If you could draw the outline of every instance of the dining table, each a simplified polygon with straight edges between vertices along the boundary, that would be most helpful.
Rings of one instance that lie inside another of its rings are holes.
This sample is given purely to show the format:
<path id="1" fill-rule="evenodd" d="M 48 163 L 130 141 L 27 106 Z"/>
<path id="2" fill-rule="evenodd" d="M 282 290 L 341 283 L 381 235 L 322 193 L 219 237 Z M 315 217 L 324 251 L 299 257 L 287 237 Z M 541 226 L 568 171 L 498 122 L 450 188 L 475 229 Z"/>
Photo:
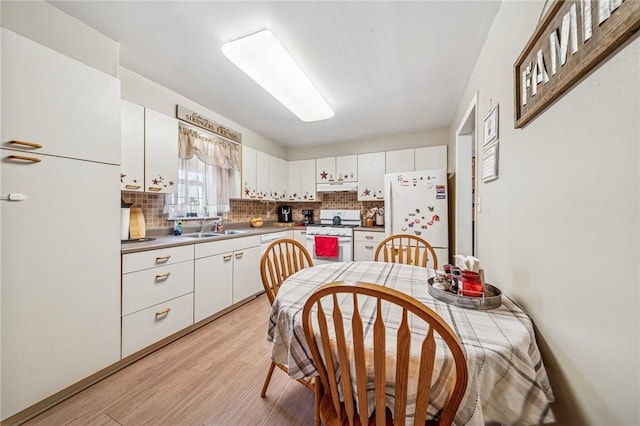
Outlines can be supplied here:
<path id="1" fill-rule="evenodd" d="M 317 370 L 304 335 L 302 313 L 305 302 L 312 293 L 324 284 L 339 281 L 355 284 L 361 282 L 377 284 L 395 289 L 413 297 L 433 310 L 444 319 L 456 334 L 465 352 L 469 378 L 466 392 L 454 420 L 455 425 L 483 425 L 496 422 L 503 424 L 543 424 L 555 421 L 551 407 L 554 397 L 536 340 L 532 321 L 523 308 L 503 293 L 500 307 L 488 310 L 469 309 L 433 298 L 428 291 L 428 279 L 437 276 L 434 269 L 396 263 L 365 261 L 348 262 L 331 262 L 303 269 L 288 277 L 282 284 L 272 305 L 267 337 L 272 344 L 272 360 L 288 367 L 288 374 L 293 379 L 305 378 L 310 379 L 317 376 Z M 446 386 L 450 381 L 437 374 L 451 374 L 450 368 L 434 373 L 433 386 Z M 430 412 L 437 413 L 437 407 L 431 407 Z"/>

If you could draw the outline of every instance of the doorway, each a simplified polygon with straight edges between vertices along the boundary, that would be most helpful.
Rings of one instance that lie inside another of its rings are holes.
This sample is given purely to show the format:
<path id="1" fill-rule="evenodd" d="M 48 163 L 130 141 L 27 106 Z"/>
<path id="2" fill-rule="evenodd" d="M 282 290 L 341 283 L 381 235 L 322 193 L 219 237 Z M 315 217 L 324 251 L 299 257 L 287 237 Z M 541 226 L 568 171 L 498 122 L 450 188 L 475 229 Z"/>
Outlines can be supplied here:
<path id="1" fill-rule="evenodd" d="M 476 92 L 456 131 L 456 198 L 455 221 L 456 225 L 455 240 L 456 254 L 476 256 L 476 225 L 475 221 L 476 189 L 476 145 L 477 101 L 478 95 Z"/>

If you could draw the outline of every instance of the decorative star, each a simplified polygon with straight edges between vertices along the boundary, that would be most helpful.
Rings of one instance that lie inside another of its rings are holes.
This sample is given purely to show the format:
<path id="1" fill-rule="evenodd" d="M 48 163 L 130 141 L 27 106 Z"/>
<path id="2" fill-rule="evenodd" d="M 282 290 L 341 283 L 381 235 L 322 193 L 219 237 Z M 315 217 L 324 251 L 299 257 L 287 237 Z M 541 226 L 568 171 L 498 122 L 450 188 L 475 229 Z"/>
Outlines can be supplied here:
<path id="1" fill-rule="evenodd" d="M 370 191 L 369 189 L 365 189 L 363 193 L 364 196 L 369 196 L 371 192 Z"/>
<path id="2" fill-rule="evenodd" d="M 323 170 L 320 174 L 321 179 L 327 179 L 328 172 L 327 174 L 327 172 Z"/>
<path id="3" fill-rule="evenodd" d="M 127 176 L 126 174 L 122 173 L 121 174 L 121 183 L 123 183 L 123 178 Z"/>
<path id="4" fill-rule="evenodd" d="M 159 184 L 159 180 L 157 179 L 152 179 L 153 184 L 155 185 Z"/>
<path id="5" fill-rule="evenodd" d="M 174 184 L 174 182 L 173 181 L 169 181 L 169 186 L 173 186 Z"/>
<path id="6" fill-rule="evenodd" d="M 246 187 L 244 191 L 245 195 L 249 195 L 250 194 L 250 190 L 247 188 Z"/>

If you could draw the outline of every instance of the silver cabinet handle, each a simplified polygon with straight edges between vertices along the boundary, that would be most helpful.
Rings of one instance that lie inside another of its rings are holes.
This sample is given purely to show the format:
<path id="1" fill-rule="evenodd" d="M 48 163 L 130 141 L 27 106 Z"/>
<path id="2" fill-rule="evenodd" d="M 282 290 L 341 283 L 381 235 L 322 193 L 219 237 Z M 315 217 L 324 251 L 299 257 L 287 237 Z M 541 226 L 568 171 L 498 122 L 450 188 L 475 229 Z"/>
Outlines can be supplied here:
<path id="1" fill-rule="evenodd" d="M 159 274 L 158 274 L 155 276 L 156 280 L 167 279 L 171 274 L 171 272 L 165 272 L 167 273 Z"/>

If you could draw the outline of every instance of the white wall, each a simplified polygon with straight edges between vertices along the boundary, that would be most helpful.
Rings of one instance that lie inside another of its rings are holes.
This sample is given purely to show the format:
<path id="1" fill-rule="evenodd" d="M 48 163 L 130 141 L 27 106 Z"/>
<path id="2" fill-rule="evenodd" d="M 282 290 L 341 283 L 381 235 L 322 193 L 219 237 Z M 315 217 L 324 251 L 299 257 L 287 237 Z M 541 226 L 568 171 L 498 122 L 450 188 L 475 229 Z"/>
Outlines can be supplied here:
<path id="1" fill-rule="evenodd" d="M 497 286 L 523 306 L 533 318 L 544 359 L 556 397 L 555 412 L 561 425 L 640 425 L 640 387 L 639 198 L 640 190 L 639 155 L 640 127 L 640 43 L 639 34 L 522 130 L 514 128 L 514 97 L 513 64 L 535 29 L 544 1 L 503 2 L 452 123 L 459 123 L 475 92 L 479 93 L 478 106 L 481 119 L 489 111 L 490 99 L 500 104 L 499 180 L 477 184 L 483 210 L 478 215 L 478 255 L 486 271 L 487 281 Z"/>
<path id="2" fill-rule="evenodd" d="M 289 148 L 287 152 L 287 160 L 295 160 L 357 154 L 431 146 L 445 145 L 449 145 L 449 126 L 440 128 L 366 138 L 350 141 L 307 147 Z M 453 167 L 451 163 L 451 155 L 449 161 L 449 167 Z M 452 152 L 450 146 L 448 152 Z"/>
<path id="3" fill-rule="evenodd" d="M 2 18 L 0 22 L 2 26 L 50 48 L 111 75 L 117 76 L 119 60 L 119 44 L 80 21 L 64 13 L 50 4 L 40 0 L 34 1 L 2 1 L 0 3 L 2 10 Z"/>
<path id="4" fill-rule="evenodd" d="M 244 127 L 200 105 L 177 93 L 125 68 L 120 67 L 119 76 L 121 83 L 122 98 L 149 108 L 163 114 L 175 117 L 176 105 L 180 104 L 225 126 L 242 133 L 243 144 L 280 158 L 286 158 L 286 149 L 279 144 Z"/>

